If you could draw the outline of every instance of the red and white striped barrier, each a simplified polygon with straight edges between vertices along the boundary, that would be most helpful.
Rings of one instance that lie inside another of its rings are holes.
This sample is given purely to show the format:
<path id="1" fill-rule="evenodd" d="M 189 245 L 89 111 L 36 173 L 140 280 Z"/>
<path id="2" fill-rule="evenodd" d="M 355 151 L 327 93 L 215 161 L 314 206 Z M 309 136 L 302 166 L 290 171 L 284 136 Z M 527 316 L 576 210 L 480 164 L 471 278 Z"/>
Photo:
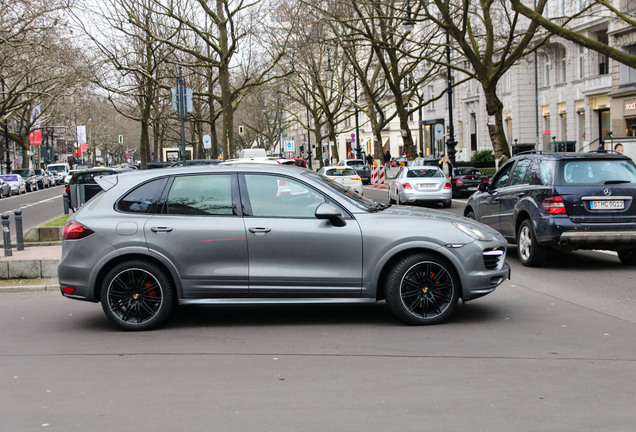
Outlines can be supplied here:
<path id="1" fill-rule="evenodd" d="M 377 187 L 383 187 L 385 184 L 385 167 L 383 166 L 377 166 L 375 165 L 371 167 L 371 185 Z"/>

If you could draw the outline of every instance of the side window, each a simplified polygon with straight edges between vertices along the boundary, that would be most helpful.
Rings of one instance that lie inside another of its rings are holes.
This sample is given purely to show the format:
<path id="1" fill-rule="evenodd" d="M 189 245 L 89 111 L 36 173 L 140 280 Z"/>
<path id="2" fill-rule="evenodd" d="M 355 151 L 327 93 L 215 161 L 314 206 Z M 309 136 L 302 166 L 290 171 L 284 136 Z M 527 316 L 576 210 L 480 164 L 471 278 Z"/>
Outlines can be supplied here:
<path id="1" fill-rule="evenodd" d="M 167 179 L 163 178 L 148 182 L 134 189 L 124 196 L 117 204 L 117 210 L 125 212 L 142 213 L 152 213 L 156 212 L 156 206 Z"/>
<path id="2" fill-rule="evenodd" d="M 554 168 L 554 161 L 542 160 L 534 160 L 530 168 L 530 173 L 529 183 L 532 185 L 538 185 L 549 186 L 553 184 Z"/>
<path id="3" fill-rule="evenodd" d="M 511 175 L 510 185 L 521 185 L 529 183 L 529 168 L 531 160 L 529 159 L 523 159 L 518 162 L 514 170 Z"/>
<path id="4" fill-rule="evenodd" d="M 253 216 L 262 217 L 281 217 L 304 218 L 313 218 L 317 207 L 326 201 L 323 195 L 310 188 L 304 184 L 288 178 L 270 175 L 247 174 L 245 179 Z"/>
<path id="5" fill-rule="evenodd" d="M 491 183 L 491 190 L 495 190 L 507 186 L 511 170 L 513 166 L 513 162 L 510 162 L 506 165 L 496 174 Z"/>
<path id="6" fill-rule="evenodd" d="M 166 214 L 172 214 L 195 215 L 234 215 L 232 202 L 231 183 L 231 175 L 192 175 L 190 176 L 179 176 L 174 179 L 166 201 Z"/>

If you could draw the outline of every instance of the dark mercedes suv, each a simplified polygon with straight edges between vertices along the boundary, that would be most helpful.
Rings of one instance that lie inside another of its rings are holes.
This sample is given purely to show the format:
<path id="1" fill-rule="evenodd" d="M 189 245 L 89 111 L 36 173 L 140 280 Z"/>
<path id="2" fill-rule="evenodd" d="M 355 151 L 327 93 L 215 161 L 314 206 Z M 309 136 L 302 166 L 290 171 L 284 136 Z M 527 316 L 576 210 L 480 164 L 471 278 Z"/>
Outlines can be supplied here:
<path id="1" fill-rule="evenodd" d="M 622 263 L 636 265 L 636 165 L 629 157 L 616 153 L 557 153 L 534 151 L 517 155 L 505 163 L 488 183 L 481 184 L 478 191 L 470 197 L 465 208 L 464 215 L 487 224 L 503 234 L 509 242 L 518 244 L 518 255 L 523 265 L 534 266 L 542 264 L 550 248 L 569 250 L 584 249 L 601 249 L 617 251 Z"/>

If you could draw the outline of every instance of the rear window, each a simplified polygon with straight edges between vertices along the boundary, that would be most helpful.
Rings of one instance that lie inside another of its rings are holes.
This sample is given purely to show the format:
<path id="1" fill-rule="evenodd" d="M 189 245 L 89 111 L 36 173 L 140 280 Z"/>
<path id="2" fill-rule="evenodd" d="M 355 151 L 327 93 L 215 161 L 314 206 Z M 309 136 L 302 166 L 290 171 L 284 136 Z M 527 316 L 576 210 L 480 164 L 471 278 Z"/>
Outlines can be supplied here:
<path id="1" fill-rule="evenodd" d="M 583 160 L 563 161 L 561 165 L 559 184 L 564 185 L 606 184 L 636 183 L 636 167 L 632 161 L 628 160 Z"/>
<path id="2" fill-rule="evenodd" d="M 357 175 L 357 172 L 353 169 L 330 169 L 326 171 L 326 175 L 329 176 L 339 177 L 342 176 L 353 176 Z"/>
<path id="3" fill-rule="evenodd" d="M 0 176 L 1 179 L 5 181 L 18 181 L 18 177 L 15 175 L 2 175 L 4 176 Z"/>
<path id="4" fill-rule="evenodd" d="M 407 173 L 407 178 L 435 178 L 435 177 L 439 178 L 444 177 L 444 175 L 441 170 L 437 169 L 410 169 Z"/>
<path id="5" fill-rule="evenodd" d="M 457 168 L 456 171 L 456 175 L 462 175 L 460 176 L 469 175 L 483 175 L 481 171 L 477 169 L 473 168 Z"/>

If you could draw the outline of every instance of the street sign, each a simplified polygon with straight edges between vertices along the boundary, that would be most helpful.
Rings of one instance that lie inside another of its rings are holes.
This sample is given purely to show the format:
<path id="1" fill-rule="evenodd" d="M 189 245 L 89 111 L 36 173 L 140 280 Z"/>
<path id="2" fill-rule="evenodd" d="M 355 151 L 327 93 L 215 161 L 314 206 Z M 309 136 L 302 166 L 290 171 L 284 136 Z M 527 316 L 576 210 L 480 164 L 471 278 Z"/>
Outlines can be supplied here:
<path id="1" fill-rule="evenodd" d="M 435 125 L 435 139 L 442 139 L 444 136 L 444 129 L 443 124 L 438 123 L 436 124 Z"/>
<path id="2" fill-rule="evenodd" d="M 204 135 L 202 139 L 203 141 L 203 145 L 204 149 L 210 149 L 211 147 L 211 139 L 210 135 Z"/>
<path id="3" fill-rule="evenodd" d="M 288 152 L 292 152 L 295 151 L 295 141 L 293 140 L 288 140 L 284 141 L 284 151 Z"/>

